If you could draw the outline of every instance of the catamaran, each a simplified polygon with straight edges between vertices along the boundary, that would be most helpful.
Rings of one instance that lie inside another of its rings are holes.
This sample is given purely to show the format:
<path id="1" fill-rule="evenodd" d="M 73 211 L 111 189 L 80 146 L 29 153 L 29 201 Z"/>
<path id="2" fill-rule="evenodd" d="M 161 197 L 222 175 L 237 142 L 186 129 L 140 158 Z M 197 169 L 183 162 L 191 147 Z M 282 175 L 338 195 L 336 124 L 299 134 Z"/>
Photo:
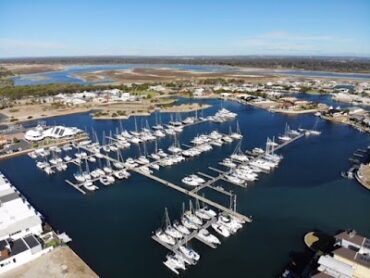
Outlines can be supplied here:
<path id="1" fill-rule="evenodd" d="M 221 244 L 220 240 L 215 236 L 210 233 L 207 229 L 201 229 L 197 234 L 199 238 L 203 239 L 203 240 L 213 244 Z"/>

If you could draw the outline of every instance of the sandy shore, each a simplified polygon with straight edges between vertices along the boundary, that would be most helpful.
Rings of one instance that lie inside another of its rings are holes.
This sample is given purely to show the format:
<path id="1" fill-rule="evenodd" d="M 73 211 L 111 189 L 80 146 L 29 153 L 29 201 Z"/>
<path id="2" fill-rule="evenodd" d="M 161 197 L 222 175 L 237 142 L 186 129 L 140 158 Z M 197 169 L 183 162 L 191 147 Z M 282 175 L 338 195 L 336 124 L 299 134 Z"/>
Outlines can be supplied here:
<path id="1" fill-rule="evenodd" d="M 219 78 L 226 79 L 244 79 L 248 81 L 258 80 L 259 81 L 263 81 L 263 79 L 267 78 L 271 81 L 272 76 L 243 74 L 239 72 L 232 73 L 222 72 L 217 73 L 215 72 L 207 72 L 185 71 L 166 68 L 134 68 L 136 69 L 120 70 L 103 70 L 91 72 L 80 73 L 73 75 L 76 77 L 85 81 L 94 82 L 105 80 L 109 80 L 114 83 L 150 82 L 159 82 L 196 79 L 215 79 Z"/>
<path id="2" fill-rule="evenodd" d="M 13 64 L 3 63 L 5 64 L 0 64 L 0 67 L 3 67 L 8 70 L 17 75 L 26 74 L 30 74 L 46 72 L 53 71 L 59 71 L 63 70 L 66 66 L 59 64 Z"/>
<path id="3" fill-rule="evenodd" d="M 315 113 L 321 110 L 317 108 L 313 109 L 301 110 L 295 110 L 279 109 L 269 109 L 269 111 L 274 112 L 288 114 L 302 114 Z"/>
<path id="4" fill-rule="evenodd" d="M 141 107 L 141 109 L 133 110 L 127 107 L 118 106 L 114 107 L 110 106 L 109 107 L 98 112 L 93 115 L 93 119 L 98 120 L 116 120 L 127 119 L 133 116 L 148 116 L 152 113 L 156 111 L 160 111 L 162 113 L 190 112 L 193 112 L 198 110 L 205 109 L 210 107 L 210 105 L 206 105 L 197 103 L 191 103 L 193 104 L 171 105 L 173 106 L 153 107 L 154 106 Z M 147 109 L 144 112 L 143 109 Z"/>
<path id="5" fill-rule="evenodd" d="M 47 278 L 51 277 L 56 278 L 89 278 L 98 277 L 86 263 L 67 246 L 63 246 L 52 250 L 52 251 L 30 262 L 12 270 L 1 275 L 0 278 Z"/>
<path id="6" fill-rule="evenodd" d="M 162 112 L 167 113 L 186 112 L 194 112 L 198 110 L 206 109 L 212 106 L 207 104 L 191 103 L 193 104 L 186 104 L 176 105 L 168 107 L 164 107 L 159 110 Z"/>

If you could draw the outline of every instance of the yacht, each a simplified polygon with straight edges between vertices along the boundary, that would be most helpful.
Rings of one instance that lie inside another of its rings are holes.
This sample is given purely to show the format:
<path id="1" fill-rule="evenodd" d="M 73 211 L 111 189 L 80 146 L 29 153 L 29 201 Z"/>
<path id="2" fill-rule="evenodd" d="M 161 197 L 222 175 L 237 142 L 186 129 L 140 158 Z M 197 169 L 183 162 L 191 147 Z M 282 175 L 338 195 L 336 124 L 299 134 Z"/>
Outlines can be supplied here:
<path id="1" fill-rule="evenodd" d="M 130 142 L 134 144 L 138 144 L 142 142 L 142 140 L 137 137 L 133 137 L 129 139 L 129 143 Z"/>
<path id="2" fill-rule="evenodd" d="M 100 158 L 104 158 L 104 155 L 98 151 L 99 152 L 95 152 L 94 154 L 96 157 L 102 159 Z"/>
<path id="3" fill-rule="evenodd" d="M 236 231 L 242 228 L 242 224 L 234 220 L 234 219 L 227 215 L 220 214 L 218 220 L 217 224 L 218 223 L 225 226 L 226 227 L 233 233 L 238 232 Z"/>
<path id="4" fill-rule="evenodd" d="M 225 175 L 226 180 L 232 183 L 239 185 L 243 185 L 244 183 L 245 182 L 241 179 L 233 175 Z"/>
<path id="5" fill-rule="evenodd" d="M 198 229 L 198 226 L 187 218 L 188 217 L 183 216 L 181 219 L 181 224 L 182 222 L 183 226 L 187 228 L 187 229 L 196 230 Z"/>
<path id="6" fill-rule="evenodd" d="M 234 164 L 230 158 L 225 158 L 222 162 L 218 163 L 226 167 L 231 168 L 235 168 L 237 165 L 235 163 Z"/>
<path id="7" fill-rule="evenodd" d="M 199 184 L 199 182 L 194 179 L 190 177 L 184 177 L 182 180 L 183 183 L 190 186 L 198 186 Z"/>
<path id="8" fill-rule="evenodd" d="M 159 130 L 154 131 L 153 135 L 154 134 L 156 137 L 165 137 L 166 135 L 164 132 L 158 129 Z"/>
<path id="9" fill-rule="evenodd" d="M 45 162 L 38 161 L 36 164 L 36 165 L 39 169 L 43 169 L 48 166 L 50 166 L 49 163 Z"/>
<path id="10" fill-rule="evenodd" d="M 62 148 L 64 151 L 68 151 L 72 150 L 72 148 L 70 144 L 67 144 L 62 147 Z"/>
<path id="11" fill-rule="evenodd" d="M 129 169 L 132 169 L 137 167 L 138 165 L 133 158 L 127 158 L 126 162 L 124 164 L 125 167 Z"/>
<path id="12" fill-rule="evenodd" d="M 191 260 L 198 261 L 200 259 L 200 255 L 195 251 L 191 248 L 187 247 L 183 245 L 180 245 L 179 248 L 180 252 L 187 258 Z"/>
<path id="13" fill-rule="evenodd" d="M 172 238 L 177 239 L 181 239 L 183 236 L 183 234 L 172 226 L 170 225 L 165 228 L 165 233 L 172 237 Z"/>
<path id="14" fill-rule="evenodd" d="M 44 170 L 46 174 L 50 175 L 54 173 L 54 172 L 50 166 L 46 166 L 43 170 Z"/>
<path id="15" fill-rule="evenodd" d="M 206 220 L 206 221 L 211 219 L 210 215 L 201 209 L 199 209 L 195 211 L 195 215 L 201 219 Z"/>
<path id="16" fill-rule="evenodd" d="M 235 153 L 230 156 L 231 159 L 242 163 L 245 162 L 249 161 L 248 157 L 246 155 L 242 154 Z"/>
<path id="17" fill-rule="evenodd" d="M 87 181 L 83 182 L 83 186 L 88 190 L 90 191 L 94 191 L 98 189 L 98 187 L 93 184 L 90 180 L 85 180 Z"/>
<path id="18" fill-rule="evenodd" d="M 99 170 L 98 172 L 99 169 L 96 169 L 92 171 L 91 170 L 90 174 L 93 179 L 95 179 L 99 178 L 101 174 Z"/>
<path id="19" fill-rule="evenodd" d="M 113 178 L 115 177 L 109 176 L 104 175 L 99 178 L 100 183 L 101 183 L 106 186 L 114 183 L 115 179 Z"/>
<path id="20" fill-rule="evenodd" d="M 176 154 L 174 153 L 179 153 L 183 150 L 182 149 L 174 145 L 173 145 L 169 147 L 168 150 L 170 152 Z"/>
<path id="21" fill-rule="evenodd" d="M 212 226 L 212 227 L 216 232 L 224 237 L 228 237 L 230 236 L 230 232 L 229 231 L 224 225 L 218 223 L 214 223 L 210 225 Z"/>
<path id="22" fill-rule="evenodd" d="M 73 159 L 68 155 L 66 155 L 63 159 L 65 160 L 63 161 L 69 162 Z"/>
<path id="23" fill-rule="evenodd" d="M 162 229 L 158 229 L 155 234 L 157 238 L 161 241 L 170 245 L 175 245 L 176 243 L 175 239 L 169 235 L 164 232 L 163 231 Z"/>
<path id="24" fill-rule="evenodd" d="M 202 225 L 203 223 L 201 219 L 195 215 L 189 210 L 190 211 L 186 211 L 184 214 L 185 217 L 192 222 L 197 225 Z"/>
<path id="25" fill-rule="evenodd" d="M 195 122 L 195 118 L 193 117 L 188 117 L 186 118 L 181 122 L 186 125 L 191 124 L 193 124 Z"/>
<path id="26" fill-rule="evenodd" d="M 162 149 L 159 149 L 157 153 L 157 155 L 158 155 L 163 158 L 168 156 L 167 152 L 166 154 Z"/>
<path id="27" fill-rule="evenodd" d="M 212 217 L 216 217 L 217 215 L 217 213 L 213 210 L 207 207 L 203 207 L 202 210 Z"/>
<path id="28" fill-rule="evenodd" d="M 256 147 L 252 149 L 252 154 L 255 155 L 262 155 L 265 151 L 261 148 Z"/>
<path id="29" fill-rule="evenodd" d="M 174 129 L 172 128 L 167 128 L 166 130 L 165 128 L 165 133 L 169 135 L 176 135 L 176 133 Z"/>
<path id="30" fill-rule="evenodd" d="M 92 162 L 92 163 L 96 162 L 96 158 L 93 156 L 89 156 L 88 161 Z"/>
<path id="31" fill-rule="evenodd" d="M 153 173 L 152 169 L 151 171 L 147 166 L 140 166 L 138 169 L 143 173 L 149 175 Z"/>
<path id="32" fill-rule="evenodd" d="M 36 159 L 37 157 L 37 156 L 36 152 L 32 151 L 34 152 L 29 152 L 28 155 L 30 157 L 33 159 Z"/>
<path id="33" fill-rule="evenodd" d="M 185 262 L 177 256 L 173 255 L 167 255 L 166 257 L 166 261 L 164 262 L 163 263 L 172 271 L 176 274 L 180 274 L 179 273 L 177 270 L 177 269 L 181 269 L 185 270 Z"/>
<path id="34" fill-rule="evenodd" d="M 122 170 L 113 171 L 113 176 L 116 177 L 116 178 L 121 180 L 122 179 L 128 178 L 130 174 L 125 170 L 124 169 Z"/>
<path id="35" fill-rule="evenodd" d="M 226 135 L 222 137 L 222 140 L 227 143 L 232 143 L 233 141 L 233 140 L 230 136 Z"/>
<path id="36" fill-rule="evenodd" d="M 76 180 L 77 181 L 81 183 L 85 181 L 86 180 L 84 176 L 83 176 L 81 172 L 77 172 L 79 173 L 75 173 L 74 176 L 74 177 Z"/>
<path id="37" fill-rule="evenodd" d="M 136 158 L 137 163 L 141 164 L 142 165 L 148 164 L 150 163 L 149 159 L 148 159 L 144 156 L 140 156 L 137 160 Z"/>
<path id="38" fill-rule="evenodd" d="M 213 235 L 206 229 L 201 229 L 198 233 L 198 237 L 205 241 L 206 241 L 213 244 L 219 244 L 221 243 L 217 237 Z"/>
<path id="39" fill-rule="evenodd" d="M 159 164 L 155 163 L 151 163 L 153 164 L 149 164 L 148 166 L 153 169 L 155 170 L 159 170 L 160 168 Z"/>
<path id="40" fill-rule="evenodd" d="M 182 225 L 177 221 L 174 221 L 173 226 L 176 229 L 180 232 L 185 235 L 189 235 L 190 233 L 189 229 Z"/>
<path id="41" fill-rule="evenodd" d="M 150 157 L 155 160 L 159 160 L 162 158 L 156 153 L 152 153 L 151 155 L 150 153 Z"/>
<path id="42" fill-rule="evenodd" d="M 248 164 L 252 166 L 257 167 L 265 171 L 270 171 L 271 169 L 271 164 L 270 164 L 266 161 L 261 159 L 257 159 L 252 161 Z"/>

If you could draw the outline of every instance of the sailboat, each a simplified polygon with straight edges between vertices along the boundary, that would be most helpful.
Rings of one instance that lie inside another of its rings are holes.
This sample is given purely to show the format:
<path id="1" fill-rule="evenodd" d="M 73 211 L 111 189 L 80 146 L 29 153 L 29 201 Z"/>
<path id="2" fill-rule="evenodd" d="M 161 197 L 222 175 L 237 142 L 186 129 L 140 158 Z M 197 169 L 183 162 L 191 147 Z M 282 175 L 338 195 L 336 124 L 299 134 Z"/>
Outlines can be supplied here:
<path id="1" fill-rule="evenodd" d="M 242 141 L 239 141 L 233 153 L 230 157 L 231 159 L 241 163 L 247 162 L 249 160 L 247 156 L 242 152 L 241 147 Z"/>
<path id="2" fill-rule="evenodd" d="M 233 139 L 238 140 L 239 140 L 243 138 L 243 134 L 242 136 L 239 125 L 239 123 L 237 120 L 236 127 L 236 132 L 233 132 L 232 134 L 232 131 L 229 136 Z M 231 131 L 231 127 L 230 130 Z"/>
<path id="3" fill-rule="evenodd" d="M 316 118 L 316 120 L 312 129 L 310 130 L 306 130 L 305 134 L 306 136 L 311 135 L 320 135 L 321 133 L 321 131 L 317 130 L 317 126 L 318 124 L 319 118 Z"/>
<path id="4" fill-rule="evenodd" d="M 79 165 L 79 170 L 78 172 L 74 174 L 74 178 L 79 182 L 81 183 L 85 181 L 85 178 L 82 173 L 81 165 Z"/>

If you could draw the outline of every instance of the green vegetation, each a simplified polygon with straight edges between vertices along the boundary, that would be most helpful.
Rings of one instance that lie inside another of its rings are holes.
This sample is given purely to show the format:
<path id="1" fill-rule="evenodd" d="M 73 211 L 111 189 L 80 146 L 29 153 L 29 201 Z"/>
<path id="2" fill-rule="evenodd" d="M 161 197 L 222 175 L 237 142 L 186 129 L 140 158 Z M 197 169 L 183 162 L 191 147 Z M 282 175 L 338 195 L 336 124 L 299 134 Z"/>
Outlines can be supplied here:
<path id="1" fill-rule="evenodd" d="M 56 239 L 52 239 L 48 241 L 47 241 L 45 245 L 47 247 L 54 247 L 54 248 L 58 246 L 60 244 Z"/>
<path id="2" fill-rule="evenodd" d="M 90 91 L 110 89 L 115 89 L 113 88 L 121 89 L 125 91 L 133 90 L 123 85 L 107 85 L 97 86 L 89 85 L 67 84 L 47 84 L 45 85 L 19 86 L 8 86 L 0 89 L 0 97 L 7 97 L 11 99 L 19 99 L 24 97 L 39 96 L 39 97 L 44 96 L 49 96 L 56 95 L 60 93 L 66 93 L 66 94 L 79 92 L 86 91 L 84 90 Z"/>

